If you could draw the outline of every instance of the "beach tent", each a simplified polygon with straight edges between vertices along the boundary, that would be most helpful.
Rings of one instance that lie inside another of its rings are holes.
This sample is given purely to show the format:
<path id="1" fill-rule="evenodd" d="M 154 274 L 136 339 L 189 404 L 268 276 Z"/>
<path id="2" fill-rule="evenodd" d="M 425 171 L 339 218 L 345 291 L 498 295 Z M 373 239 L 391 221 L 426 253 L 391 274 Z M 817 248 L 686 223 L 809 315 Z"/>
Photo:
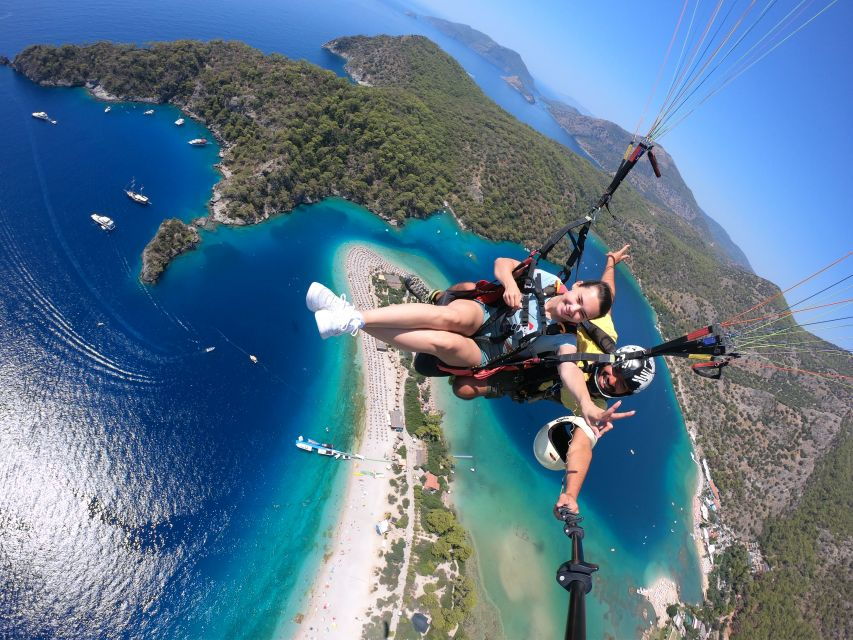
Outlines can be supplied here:
<path id="1" fill-rule="evenodd" d="M 411 620 L 415 630 L 424 635 L 428 630 L 430 624 L 428 618 L 424 614 L 420 613 L 416 613 L 412 616 Z"/>

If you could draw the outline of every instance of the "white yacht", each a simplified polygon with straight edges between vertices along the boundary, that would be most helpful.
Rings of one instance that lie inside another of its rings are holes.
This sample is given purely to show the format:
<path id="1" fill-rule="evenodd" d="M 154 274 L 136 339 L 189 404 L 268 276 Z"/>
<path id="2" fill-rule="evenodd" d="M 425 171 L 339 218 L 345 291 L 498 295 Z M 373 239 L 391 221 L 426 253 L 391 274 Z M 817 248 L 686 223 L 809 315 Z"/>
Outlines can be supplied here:
<path id="1" fill-rule="evenodd" d="M 49 122 L 54 125 L 57 124 L 57 121 L 50 118 L 46 112 L 33 112 L 31 117 L 38 119 Z"/>
<path id="2" fill-rule="evenodd" d="M 207 353 L 209 353 L 215 350 L 215 346 L 208 346 L 210 347 L 207 347 L 203 350 Z"/>
<path id="3" fill-rule="evenodd" d="M 153 109 L 149 109 L 144 112 L 144 115 L 152 115 L 154 114 L 154 110 Z"/>
<path id="4" fill-rule="evenodd" d="M 250 361 L 254 364 L 258 364 L 258 360 L 257 356 L 253 355 L 249 355 L 249 357 Z"/>
<path id="5" fill-rule="evenodd" d="M 111 106 L 106 106 L 104 110 L 104 113 L 109 113 L 111 110 Z"/>
<path id="6" fill-rule="evenodd" d="M 142 205 L 148 205 L 152 203 L 149 198 L 141 193 L 142 189 L 141 186 L 139 192 L 135 191 L 135 181 L 132 181 L 129 188 L 124 189 L 124 191 L 129 198 L 135 202 Z"/>
<path id="7" fill-rule="evenodd" d="M 204 146 L 209 142 L 204 138 L 197 138 L 189 141 L 188 144 L 195 146 Z"/>
<path id="8" fill-rule="evenodd" d="M 89 217 L 105 231 L 111 231 L 115 229 L 115 225 L 114 221 L 110 218 L 106 216 L 94 213 Z"/>
<path id="9" fill-rule="evenodd" d="M 185 119 L 183 118 L 179 118 L 173 123 L 178 126 L 182 126 L 185 122 Z"/>

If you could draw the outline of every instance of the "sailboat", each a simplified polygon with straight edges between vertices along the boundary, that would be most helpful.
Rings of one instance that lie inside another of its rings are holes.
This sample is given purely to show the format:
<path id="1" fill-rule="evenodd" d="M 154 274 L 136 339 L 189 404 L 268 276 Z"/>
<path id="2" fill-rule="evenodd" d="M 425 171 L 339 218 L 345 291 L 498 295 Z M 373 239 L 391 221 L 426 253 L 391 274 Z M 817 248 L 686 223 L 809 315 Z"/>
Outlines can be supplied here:
<path id="1" fill-rule="evenodd" d="M 142 205 L 148 205 L 152 203 L 149 198 L 141 193 L 143 187 L 140 187 L 139 192 L 134 191 L 135 185 L 135 180 L 133 180 L 129 188 L 125 189 L 124 191 L 129 198 L 135 202 Z"/>

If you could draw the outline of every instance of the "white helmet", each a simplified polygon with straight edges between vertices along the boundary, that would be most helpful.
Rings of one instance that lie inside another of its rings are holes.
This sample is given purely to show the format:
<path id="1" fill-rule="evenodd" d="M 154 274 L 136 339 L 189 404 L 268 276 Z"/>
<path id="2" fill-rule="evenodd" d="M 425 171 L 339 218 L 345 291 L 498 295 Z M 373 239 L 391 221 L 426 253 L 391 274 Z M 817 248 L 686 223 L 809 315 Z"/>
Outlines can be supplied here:
<path id="1" fill-rule="evenodd" d="M 618 373 L 630 390 L 628 393 L 617 395 L 605 392 L 599 384 L 598 367 L 593 374 L 594 383 L 599 394 L 606 398 L 611 398 L 632 395 L 646 389 L 653 381 L 656 369 L 654 358 L 629 358 L 624 360 L 617 361 L 613 366 L 614 371 Z M 645 351 L 642 347 L 635 345 L 626 345 L 616 350 L 615 355 L 626 355 L 634 353 L 640 354 Z"/>
<path id="2" fill-rule="evenodd" d="M 576 428 L 581 428 L 590 439 L 594 448 L 598 438 L 582 418 L 574 416 L 564 416 L 551 421 L 544 425 L 535 436 L 533 447 L 534 455 L 539 463 L 547 469 L 559 471 L 565 469 L 567 453 Z"/>

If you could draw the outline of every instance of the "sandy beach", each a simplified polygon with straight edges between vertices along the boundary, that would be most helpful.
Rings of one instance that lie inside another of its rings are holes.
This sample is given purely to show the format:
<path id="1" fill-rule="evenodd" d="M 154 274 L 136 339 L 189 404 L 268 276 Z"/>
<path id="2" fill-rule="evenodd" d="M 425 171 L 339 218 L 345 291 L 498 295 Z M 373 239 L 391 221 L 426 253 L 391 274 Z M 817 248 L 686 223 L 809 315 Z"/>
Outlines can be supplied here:
<path id="1" fill-rule="evenodd" d="M 666 576 L 660 576 L 649 587 L 637 589 L 637 593 L 647 598 L 651 604 L 655 612 L 658 626 L 662 627 L 667 620 L 666 607 L 672 604 L 679 602 L 679 596 L 677 584 L 670 578 Z"/>
<path id="2" fill-rule="evenodd" d="M 708 556 L 703 542 L 702 529 L 700 525 L 702 523 L 701 504 L 701 497 L 704 487 L 704 480 L 701 468 L 697 462 L 697 476 L 696 487 L 692 503 L 693 519 L 693 531 L 692 533 L 696 550 L 700 565 L 702 580 L 702 592 L 704 597 L 707 594 L 709 575 L 712 569 L 712 564 Z"/>
<path id="3" fill-rule="evenodd" d="M 356 459 L 349 461 L 329 461 L 329 463 L 350 465 L 344 472 L 349 475 L 343 499 L 339 505 L 340 515 L 322 565 L 302 611 L 303 617 L 295 637 L 301 640 L 337 639 L 352 640 L 362 637 L 362 627 L 369 618 L 368 611 L 376 608 L 377 600 L 391 596 L 374 574 L 384 563 L 380 555 L 393 539 L 404 537 L 410 542 L 414 518 L 410 517 L 406 531 L 393 528 L 386 538 L 378 534 L 375 526 L 398 507 L 389 504 L 388 494 L 398 492 L 389 484 L 392 475 L 390 463 Z M 361 331 L 359 336 L 365 404 L 365 415 L 356 452 L 368 459 L 391 460 L 399 436 L 411 451 L 408 433 L 397 434 L 390 429 L 389 411 L 402 406 L 404 374 L 395 350 L 379 351 L 375 339 Z M 362 247 L 352 247 L 345 260 L 349 293 L 356 308 L 373 308 L 379 304 L 372 291 L 371 274 L 379 272 L 400 272 L 399 268 L 388 263 L 377 254 Z M 413 485 L 410 466 L 405 469 L 410 494 Z M 395 614 L 390 627 L 395 629 L 397 618 Z M 397 590 L 401 596 L 403 579 Z"/>

